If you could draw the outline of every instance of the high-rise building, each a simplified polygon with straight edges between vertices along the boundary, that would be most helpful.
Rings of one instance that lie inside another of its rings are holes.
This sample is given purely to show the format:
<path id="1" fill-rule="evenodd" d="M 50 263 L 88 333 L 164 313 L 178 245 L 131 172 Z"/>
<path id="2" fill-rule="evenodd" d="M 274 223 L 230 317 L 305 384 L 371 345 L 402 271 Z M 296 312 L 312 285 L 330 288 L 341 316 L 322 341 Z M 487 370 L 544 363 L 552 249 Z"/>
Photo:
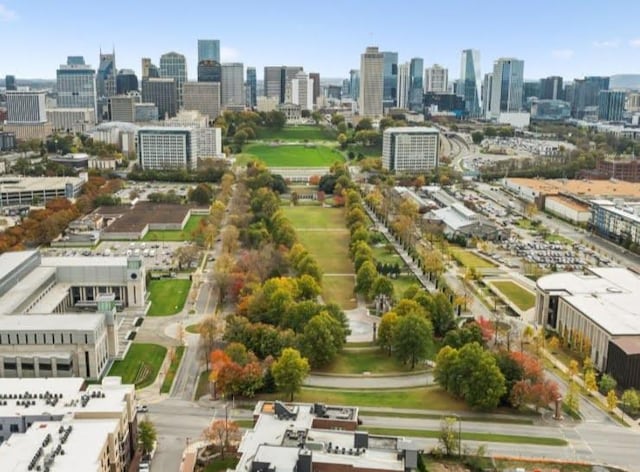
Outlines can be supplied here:
<path id="1" fill-rule="evenodd" d="M 359 95 L 359 108 L 361 116 L 370 118 L 381 117 L 383 113 L 383 94 L 384 84 L 383 79 L 384 75 L 384 57 L 377 47 L 367 47 L 365 51 L 361 56 Z"/>
<path id="2" fill-rule="evenodd" d="M 160 119 L 165 119 L 165 116 L 174 117 L 177 112 L 177 89 L 175 79 L 171 78 L 150 78 L 142 80 L 142 101 L 145 103 L 154 103 L 158 109 L 158 115 Z"/>
<path id="3" fill-rule="evenodd" d="M 255 67 L 247 67 L 246 75 L 247 97 L 247 107 L 253 108 L 257 106 L 257 76 Z"/>
<path id="4" fill-rule="evenodd" d="M 18 123 L 43 123 L 47 121 L 45 103 L 46 91 L 7 91 L 6 95 L 7 107 L 7 122 L 11 124 Z"/>
<path id="5" fill-rule="evenodd" d="M 291 86 L 291 103 L 301 106 L 301 110 L 313 110 L 313 95 L 314 81 L 305 73 L 301 71 L 292 79 Z"/>
<path id="6" fill-rule="evenodd" d="M 14 75 L 6 75 L 5 78 L 5 87 L 6 91 L 16 91 L 17 89 L 15 77 Z"/>
<path id="7" fill-rule="evenodd" d="M 588 76 L 583 79 L 575 79 L 572 85 L 568 85 L 565 95 L 566 100 L 570 102 L 572 106 L 572 117 L 580 119 L 584 117 L 586 108 L 590 107 L 599 106 L 599 92 L 605 90 L 609 90 L 609 77 L 595 76 Z"/>
<path id="8" fill-rule="evenodd" d="M 484 77 L 482 89 L 482 116 L 488 120 L 491 116 L 491 102 L 493 83 L 493 73 L 487 73 Z"/>
<path id="9" fill-rule="evenodd" d="M 218 82 L 186 82 L 184 86 L 184 110 L 197 110 L 203 115 L 207 115 L 210 120 L 214 120 L 220 115 L 221 105 L 221 84 Z"/>
<path id="10" fill-rule="evenodd" d="M 203 60 L 198 63 L 197 78 L 198 82 L 216 82 L 220 83 L 222 74 L 222 66 L 219 62 L 211 60 Z"/>
<path id="11" fill-rule="evenodd" d="M 349 75 L 349 95 L 353 101 L 359 101 L 360 83 L 360 70 L 356 69 L 351 69 Z"/>
<path id="12" fill-rule="evenodd" d="M 500 58 L 494 62 L 490 110 L 492 117 L 498 117 L 500 113 L 518 112 L 522 110 L 523 104 L 523 89 L 524 81 L 523 77 L 524 61 L 513 58 Z"/>
<path id="13" fill-rule="evenodd" d="M 481 82 L 480 59 L 480 51 L 472 49 L 462 50 L 461 59 L 460 86 L 457 94 L 463 97 L 465 102 L 465 109 L 468 115 L 475 117 L 480 115 L 482 106 L 481 101 Z"/>
<path id="14" fill-rule="evenodd" d="M 198 153 L 197 138 L 193 128 L 168 127 L 147 127 L 137 130 L 137 143 L 138 162 L 142 169 L 180 169 L 195 170 L 197 166 Z"/>
<path id="15" fill-rule="evenodd" d="M 558 76 L 551 76 L 546 78 L 540 79 L 540 93 L 538 96 L 538 98 L 546 100 L 564 100 L 563 89 L 563 78 Z"/>
<path id="16" fill-rule="evenodd" d="M 299 66 L 284 66 L 282 72 L 282 77 L 281 82 L 282 86 L 281 91 L 281 96 L 284 102 L 290 102 L 292 94 L 292 81 L 298 73 L 303 71 L 303 67 Z"/>
<path id="17" fill-rule="evenodd" d="M 67 62 L 66 64 L 70 66 L 79 65 L 85 65 L 85 61 L 83 56 L 68 56 L 67 58 Z"/>
<path id="18" fill-rule="evenodd" d="M 160 77 L 165 78 L 171 78 L 175 79 L 177 94 L 177 105 L 178 111 L 183 105 L 183 85 L 187 80 L 187 68 L 185 56 L 175 52 L 168 52 L 170 53 L 163 54 L 160 59 Z"/>
<path id="19" fill-rule="evenodd" d="M 409 104 L 410 80 L 410 67 L 409 63 L 399 64 L 397 71 L 397 82 L 396 105 L 398 108 L 407 109 Z"/>
<path id="20" fill-rule="evenodd" d="M 142 63 L 141 74 L 141 79 L 143 80 L 147 78 L 160 78 L 159 68 L 152 63 L 150 58 L 142 58 L 141 63 Z"/>
<path id="21" fill-rule="evenodd" d="M 116 77 L 116 90 L 118 95 L 126 94 L 132 91 L 138 91 L 138 80 L 136 75 L 134 71 L 130 69 L 120 69 Z"/>
<path id="22" fill-rule="evenodd" d="M 425 92 L 442 93 L 447 93 L 448 89 L 448 69 L 438 64 L 435 64 L 429 68 L 425 69 Z"/>
<path id="23" fill-rule="evenodd" d="M 313 73 L 309 73 L 309 79 L 313 81 L 313 104 L 315 105 L 320 95 L 320 75 L 321 74 L 312 72 Z"/>
<path id="24" fill-rule="evenodd" d="M 623 118 L 626 96 L 626 91 L 610 90 L 603 90 L 599 92 L 598 99 L 598 119 L 605 121 L 621 121 Z"/>
<path id="25" fill-rule="evenodd" d="M 526 104 L 527 100 L 534 97 L 539 99 L 541 94 L 541 81 L 524 81 L 523 86 L 523 103 Z"/>
<path id="26" fill-rule="evenodd" d="M 224 109 L 243 110 L 245 106 L 244 81 L 244 67 L 242 63 L 222 63 L 221 86 L 221 104 Z"/>
<path id="27" fill-rule="evenodd" d="M 398 72 L 398 53 L 386 51 L 382 52 L 384 64 L 383 69 L 383 109 L 385 109 L 397 106 L 397 94 Z"/>
<path id="28" fill-rule="evenodd" d="M 416 58 L 411 58 L 410 65 L 410 73 L 409 108 L 411 111 L 421 112 L 423 108 L 424 75 L 424 62 L 422 58 Z"/>
<path id="29" fill-rule="evenodd" d="M 198 39 L 198 63 L 205 61 L 214 61 L 220 63 L 220 41 L 216 40 Z"/>
<path id="30" fill-rule="evenodd" d="M 56 86 L 57 92 L 57 105 L 61 108 L 91 108 L 95 111 L 97 117 L 97 99 L 95 70 L 88 65 L 61 65 L 57 71 L 57 82 Z"/>
<path id="31" fill-rule="evenodd" d="M 282 76 L 282 66 L 265 66 L 264 69 L 264 97 L 277 98 L 279 103 L 281 102 Z"/>
<path id="32" fill-rule="evenodd" d="M 385 129 L 383 133 L 382 164 L 383 168 L 394 173 L 408 173 L 425 172 L 438 167 L 439 137 L 439 132 L 436 128 L 422 127 L 397 127 Z"/>
<path id="33" fill-rule="evenodd" d="M 107 54 L 100 52 L 99 59 L 99 65 L 96 76 L 96 85 L 97 95 L 99 99 L 112 96 L 116 94 L 116 75 L 117 73 L 115 61 L 115 53 Z"/>
<path id="34" fill-rule="evenodd" d="M 121 95 L 108 98 L 108 113 L 110 121 L 133 122 L 135 121 L 135 98 L 132 96 Z"/>

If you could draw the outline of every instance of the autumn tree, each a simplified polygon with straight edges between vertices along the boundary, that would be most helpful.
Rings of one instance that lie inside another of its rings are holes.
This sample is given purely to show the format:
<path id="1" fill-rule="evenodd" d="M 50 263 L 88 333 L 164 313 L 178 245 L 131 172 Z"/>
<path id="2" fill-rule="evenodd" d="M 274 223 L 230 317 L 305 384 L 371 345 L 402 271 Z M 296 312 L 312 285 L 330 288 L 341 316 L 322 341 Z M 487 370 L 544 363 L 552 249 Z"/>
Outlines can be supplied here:
<path id="1" fill-rule="evenodd" d="M 430 351 L 433 343 L 433 329 L 430 322 L 423 316 L 412 313 L 399 317 L 393 332 L 393 350 L 396 357 L 403 363 L 409 363 L 412 370 L 417 362 L 425 359 Z"/>
<path id="2" fill-rule="evenodd" d="M 398 320 L 398 315 L 394 312 L 387 312 L 382 317 L 379 324 L 376 341 L 378 345 L 390 355 L 394 344 L 394 334 Z"/>
<path id="3" fill-rule="evenodd" d="M 615 390 L 610 390 L 608 393 L 606 398 L 607 406 L 608 411 L 613 411 L 617 406 L 618 400 L 617 395 Z"/>
<path id="4" fill-rule="evenodd" d="M 210 315 L 203 319 L 198 325 L 198 332 L 200 336 L 199 341 L 199 348 L 206 364 L 206 369 L 210 371 L 210 366 L 209 362 L 211 354 L 215 348 L 216 342 L 220 336 L 220 323 L 218 319 L 215 315 Z"/>
<path id="5" fill-rule="evenodd" d="M 279 390 L 289 395 L 289 400 L 293 401 L 294 393 L 298 392 L 302 386 L 304 380 L 308 375 L 310 371 L 308 360 L 300 355 L 300 352 L 292 348 L 285 348 L 278 359 L 271 365 L 271 370 L 275 383 Z"/>
<path id="6" fill-rule="evenodd" d="M 154 424 L 149 420 L 145 419 L 138 422 L 138 445 L 142 448 L 143 454 L 147 454 L 152 451 L 157 439 L 157 432 Z"/>
<path id="7" fill-rule="evenodd" d="M 240 429 L 237 423 L 231 420 L 226 419 L 214 419 L 208 427 L 203 431 L 203 436 L 213 444 L 219 448 L 222 459 L 225 457 L 225 453 L 232 443 L 237 443 L 240 439 Z"/>
<path id="8" fill-rule="evenodd" d="M 326 312 L 321 312 L 313 317 L 305 326 L 299 341 L 301 353 L 309 360 L 309 364 L 315 368 L 324 366 L 332 362 L 343 347 L 346 337 L 342 326 Z"/>
<path id="9" fill-rule="evenodd" d="M 376 269 L 374 265 L 371 261 L 365 261 L 362 265 L 357 272 L 356 277 L 356 290 L 364 295 L 365 295 L 367 298 L 378 275 Z"/>

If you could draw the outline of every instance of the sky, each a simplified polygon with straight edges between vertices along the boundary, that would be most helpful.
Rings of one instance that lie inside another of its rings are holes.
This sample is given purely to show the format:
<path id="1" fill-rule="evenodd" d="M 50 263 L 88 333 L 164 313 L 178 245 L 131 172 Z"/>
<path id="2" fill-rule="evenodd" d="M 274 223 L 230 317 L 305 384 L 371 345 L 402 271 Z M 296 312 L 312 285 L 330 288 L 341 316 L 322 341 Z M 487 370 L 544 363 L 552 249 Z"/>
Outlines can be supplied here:
<path id="1" fill-rule="evenodd" d="M 516 57 L 525 61 L 524 74 L 528 80 L 558 74 L 567 80 L 588 75 L 610 75 L 622 73 L 640 73 L 640 0 L 539 0 L 522 2 L 518 0 L 437 0 L 257 0 L 232 1 L 210 0 L 105 0 L 98 2 L 83 0 L 0 0 L 0 78 L 9 73 L 19 78 L 55 78 L 55 71 L 68 55 L 83 55 L 87 63 L 97 67 L 100 48 L 107 52 L 115 48 L 117 69 L 130 68 L 140 75 L 140 57 L 150 57 L 157 66 L 161 54 L 174 50 L 187 56 L 188 77 L 196 79 L 197 39 L 220 39 L 223 62 L 243 62 L 245 66 L 255 66 L 260 80 L 265 65 L 299 65 L 326 78 L 347 77 L 349 70 L 359 68 L 360 55 L 367 46 L 378 46 L 380 50 L 399 52 L 399 62 L 409 61 L 412 57 L 423 57 L 426 66 L 435 63 L 448 67 L 450 80 L 459 76 L 461 50 L 471 48 L 480 50 L 482 75 L 492 69 L 493 61 L 500 57 Z"/>

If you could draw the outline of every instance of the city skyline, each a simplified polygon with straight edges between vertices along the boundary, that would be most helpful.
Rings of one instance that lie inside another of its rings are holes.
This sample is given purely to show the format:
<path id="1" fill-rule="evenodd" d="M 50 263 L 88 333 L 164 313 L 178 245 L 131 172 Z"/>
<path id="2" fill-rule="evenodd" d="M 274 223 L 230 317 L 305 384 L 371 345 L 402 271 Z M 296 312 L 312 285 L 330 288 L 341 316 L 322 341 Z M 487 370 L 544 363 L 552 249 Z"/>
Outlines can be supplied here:
<path id="1" fill-rule="evenodd" d="M 156 65 L 161 55 L 173 51 L 185 55 L 189 77 L 197 77 L 198 39 L 219 39 L 221 62 L 240 62 L 255 67 L 260 75 L 267 65 L 302 65 L 307 72 L 320 72 L 324 78 L 348 77 L 351 69 L 358 68 L 360 55 L 367 46 L 378 46 L 379 50 L 397 52 L 401 64 L 415 57 L 422 57 L 426 68 L 437 62 L 450 70 L 450 80 L 458 78 L 460 54 L 463 49 L 479 49 L 481 74 L 490 71 L 495 60 L 501 57 L 517 57 L 525 61 L 525 80 L 557 75 L 568 81 L 588 75 L 608 75 L 640 72 L 640 34 L 632 22 L 623 20 L 640 15 L 640 5 L 619 0 L 598 8 L 586 8 L 580 1 L 556 2 L 542 0 L 536 9 L 518 12 L 507 0 L 490 2 L 464 14 L 443 4 L 401 0 L 391 9 L 381 1 L 340 3 L 335 1 L 323 5 L 323 11 L 336 13 L 320 21 L 310 5 L 301 6 L 288 0 L 277 1 L 277 8 L 262 9 L 257 2 L 248 5 L 240 24 L 223 19 L 237 17 L 236 5 L 192 1 L 179 10 L 164 8 L 171 5 L 164 0 L 157 0 L 152 10 L 141 4 L 115 0 L 97 16 L 91 4 L 70 0 L 59 10 L 45 9 L 46 0 L 0 0 L 0 42 L 15 45 L 4 50 L 0 76 L 11 74 L 20 79 L 54 79 L 57 67 L 70 55 L 84 55 L 86 63 L 98 68 L 99 51 L 115 49 L 117 67 L 133 69 L 140 76 L 140 58 L 149 56 Z M 286 12 L 286 29 L 282 26 L 283 12 Z M 119 25 L 115 28 L 104 28 L 104 24 Z M 153 34 L 170 30 L 172 34 Z M 390 23 L 403 28 L 389 28 Z"/>

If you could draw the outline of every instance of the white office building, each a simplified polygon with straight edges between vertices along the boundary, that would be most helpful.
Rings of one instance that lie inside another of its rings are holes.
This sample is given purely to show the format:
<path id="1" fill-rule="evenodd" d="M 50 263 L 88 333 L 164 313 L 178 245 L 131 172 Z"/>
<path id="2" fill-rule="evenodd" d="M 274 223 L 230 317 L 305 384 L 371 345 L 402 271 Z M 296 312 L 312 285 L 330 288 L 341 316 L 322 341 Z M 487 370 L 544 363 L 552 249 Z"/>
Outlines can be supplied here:
<path id="1" fill-rule="evenodd" d="M 95 70 L 87 65 L 81 65 L 61 65 L 57 71 L 57 106 L 61 108 L 91 108 L 95 111 L 97 107 L 96 78 Z"/>
<path id="2" fill-rule="evenodd" d="M 64 133 L 70 132 L 74 133 L 79 132 L 85 133 L 88 127 L 95 125 L 96 121 L 95 110 L 91 108 L 54 108 L 47 110 L 47 118 L 51 125 L 53 131 L 60 131 Z"/>
<path id="3" fill-rule="evenodd" d="M 397 94 L 396 99 L 397 103 L 397 107 L 404 109 L 408 107 L 409 98 L 410 82 L 410 63 L 405 63 L 398 66 L 398 73 Z"/>
<path id="4" fill-rule="evenodd" d="M 220 115 L 221 109 L 221 84 L 216 82 L 186 82 L 184 85 L 184 110 L 189 111 L 194 110 L 199 112 L 203 115 L 208 116 L 210 120 L 214 120 Z"/>
<path id="5" fill-rule="evenodd" d="M 425 92 L 442 93 L 447 93 L 448 89 L 448 69 L 438 64 L 434 64 L 432 67 L 425 69 Z"/>
<path id="6" fill-rule="evenodd" d="M 245 106 L 244 75 L 244 67 L 242 63 L 223 63 L 221 74 L 221 103 L 223 108 L 231 110 L 240 111 L 244 110 Z"/>
<path id="7" fill-rule="evenodd" d="M 518 112 L 522 111 L 523 105 L 524 79 L 523 73 L 524 67 L 524 61 L 513 58 L 501 58 L 494 62 L 490 111 L 492 117 L 497 119 L 501 113 Z"/>
<path id="8" fill-rule="evenodd" d="M 314 79 L 309 78 L 308 74 L 301 71 L 297 73 L 291 82 L 291 102 L 296 105 L 300 106 L 302 110 L 313 110 L 313 95 Z"/>
<path id="9" fill-rule="evenodd" d="M 438 166 L 439 146 L 439 132 L 436 128 L 422 127 L 398 127 L 385 129 L 383 136 L 383 145 L 382 162 L 383 168 L 397 174 L 402 173 L 414 173 L 430 171 Z"/>
<path id="10" fill-rule="evenodd" d="M 46 92 L 42 91 L 6 91 L 7 115 L 7 119 L 8 123 L 43 123 L 47 121 L 45 105 Z"/>
<path id="11" fill-rule="evenodd" d="M 384 55 L 379 51 L 377 47 L 367 47 L 365 53 L 361 54 L 359 104 L 360 115 L 364 117 L 373 118 L 380 118 L 383 114 L 383 93 L 384 83 L 383 79 L 384 65 Z"/>
<path id="12" fill-rule="evenodd" d="M 178 127 L 145 127 L 138 130 L 137 135 L 137 149 L 139 165 L 144 169 L 182 169 L 193 170 L 197 169 L 198 150 L 197 134 L 193 132 L 194 128 Z"/>

